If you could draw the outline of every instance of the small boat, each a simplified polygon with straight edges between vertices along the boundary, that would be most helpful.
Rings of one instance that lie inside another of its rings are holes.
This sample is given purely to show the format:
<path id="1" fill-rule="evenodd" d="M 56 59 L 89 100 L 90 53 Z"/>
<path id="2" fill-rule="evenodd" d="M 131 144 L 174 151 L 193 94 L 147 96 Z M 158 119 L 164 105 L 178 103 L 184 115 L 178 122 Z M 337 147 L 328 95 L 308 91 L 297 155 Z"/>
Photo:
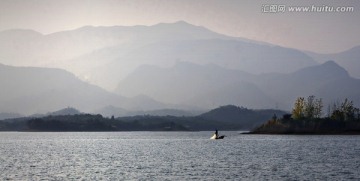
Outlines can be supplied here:
<path id="1" fill-rule="evenodd" d="M 219 136 L 218 135 L 218 130 L 216 130 L 212 137 L 209 139 L 216 139 L 214 140 L 219 139 L 224 139 L 225 135 Z"/>
<path id="2" fill-rule="evenodd" d="M 224 139 L 225 135 L 224 135 L 217 137 L 216 137 L 215 133 L 210 139 Z"/>

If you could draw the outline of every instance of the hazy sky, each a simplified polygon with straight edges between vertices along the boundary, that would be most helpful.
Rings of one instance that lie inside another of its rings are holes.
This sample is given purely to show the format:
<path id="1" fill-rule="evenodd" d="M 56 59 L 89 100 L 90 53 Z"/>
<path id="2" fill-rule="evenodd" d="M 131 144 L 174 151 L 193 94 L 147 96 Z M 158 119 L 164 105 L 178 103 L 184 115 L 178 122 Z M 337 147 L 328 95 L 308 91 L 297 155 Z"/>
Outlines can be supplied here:
<path id="1" fill-rule="evenodd" d="M 32 29 L 46 34 L 58 31 L 73 29 L 86 25 L 105 26 L 123 25 L 127 26 L 136 25 L 151 25 L 163 22 L 172 22 L 183 20 L 189 23 L 203 26 L 220 33 L 235 36 L 264 41 L 284 46 L 325 53 L 339 52 L 360 44 L 360 0 L 354 0 L 304 0 L 298 1 L 288 0 L 175 0 L 52 0 L 0 0 L 0 30 L 19 28 L 26 29 Z M 293 6 L 350 6 L 354 8 L 354 12 L 289 12 L 288 7 Z M 266 11 L 269 5 L 285 5 L 285 12 L 273 13 L 262 13 L 262 6 Z"/>

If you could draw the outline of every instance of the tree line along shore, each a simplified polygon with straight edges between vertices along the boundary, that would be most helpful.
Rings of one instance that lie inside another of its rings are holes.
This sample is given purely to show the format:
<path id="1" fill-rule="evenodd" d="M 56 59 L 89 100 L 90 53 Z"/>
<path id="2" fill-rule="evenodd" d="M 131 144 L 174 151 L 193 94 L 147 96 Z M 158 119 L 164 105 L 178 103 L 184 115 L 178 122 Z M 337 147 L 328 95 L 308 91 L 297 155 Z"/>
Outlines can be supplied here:
<path id="1" fill-rule="evenodd" d="M 328 114 L 323 117 L 323 104 L 322 99 L 318 99 L 314 96 L 309 96 L 307 99 L 300 97 L 296 99 L 291 114 L 286 114 L 279 118 L 275 115 L 268 121 L 250 132 L 250 134 L 360 134 L 360 117 L 359 108 L 355 107 L 352 100 L 346 99 L 340 103 L 335 103 L 327 107 Z"/>

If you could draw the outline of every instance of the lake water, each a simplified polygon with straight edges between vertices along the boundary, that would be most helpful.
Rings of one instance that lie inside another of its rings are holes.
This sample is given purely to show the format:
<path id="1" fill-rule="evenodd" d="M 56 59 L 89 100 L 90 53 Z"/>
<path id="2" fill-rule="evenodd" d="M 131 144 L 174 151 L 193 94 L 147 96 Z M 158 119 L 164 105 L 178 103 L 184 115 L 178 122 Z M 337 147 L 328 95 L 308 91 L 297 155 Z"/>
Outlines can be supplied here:
<path id="1" fill-rule="evenodd" d="M 140 132 L 58 133 L 4 132 L 0 132 L 0 180 L 152 180 L 360 180 L 360 136 L 305 136 L 283 135 L 242 135 L 237 132 L 219 132 L 228 136 L 223 140 L 210 140 L 211 132 Z"/>

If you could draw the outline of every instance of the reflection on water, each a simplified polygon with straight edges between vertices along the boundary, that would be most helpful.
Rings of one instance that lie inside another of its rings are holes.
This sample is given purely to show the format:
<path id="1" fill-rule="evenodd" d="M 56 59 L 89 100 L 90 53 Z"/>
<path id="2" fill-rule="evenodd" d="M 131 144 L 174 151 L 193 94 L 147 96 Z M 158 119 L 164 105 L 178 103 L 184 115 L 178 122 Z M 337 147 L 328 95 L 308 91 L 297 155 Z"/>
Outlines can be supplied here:
<path id="1" fill-rule="evenodd" d="M 192 179 L 211 180 L 258 179 L 285 180 L 319 180 L 360 179 L 360 136 L 302 136 L 270 135 L 241 135 L 237 132 L 220 132 L 228 136 L 223 140 L 210 140 L 211 132 L 116 132 L 94 133 L 35 133 L 13 132 L 1 132 L 0 137 L 0 180 L 62 180 L 67 179 L 74 180 L 114 180 L 131 179 L 154 180 L 188 180 Z"/>

